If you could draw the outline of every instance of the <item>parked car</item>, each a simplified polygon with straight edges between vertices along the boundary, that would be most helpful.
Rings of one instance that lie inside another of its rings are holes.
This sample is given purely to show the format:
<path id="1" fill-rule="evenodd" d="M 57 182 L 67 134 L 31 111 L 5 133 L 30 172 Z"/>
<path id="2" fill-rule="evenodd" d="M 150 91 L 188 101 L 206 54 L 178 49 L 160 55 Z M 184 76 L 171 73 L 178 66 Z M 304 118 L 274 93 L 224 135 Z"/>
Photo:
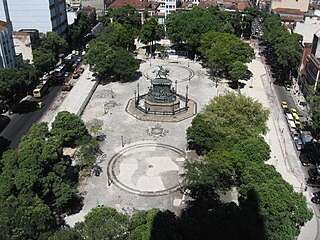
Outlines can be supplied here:
<path id="1" fill-rule="evenodd" d="M 320 204 L 320 198 L 315 196 L 316 197 L 312 197 L 311 200 L 311 202 L 315 204 Z"/>
<path id="2" fill-rule="evenodd" d="M 290 85 L 286 85 L 285 88 L 287 91 L 290 91 L 291 87 Z"/>
<path id="3" fill-rule="evenodd" d="M 291 136 L 294 141 L 298 140 L 299 138 L 301 141 L 300 134 L 296 129 L 295 130 L 294 128 L 291 132 Z M 301 143 L 302 145 L 302 140 Z"/>
<path id="4" fill-rule="evenodd" d="M 70 73 L 71 72 L 65 72 L 64 77 L 67 78 L 69 77 Z"/>
<path id="5" fill-rule="evenodd" d="M 80 77 L 79 73 L 75 70 L 72 75 L 73 78 L 76 79 Z"/>
<path id="6" fill-rule="evenodd" d="M 315 167 L 316 170 L 318 175 L 320 175 L 320 162 L 316 162 Z"/>
<path id="7" fill-rule="evenodd" d="M 291 113 L 293 114 L 297 114 L 297 110 L 295 108 L 291 108 Z"/>
<path id="8" fill-rule="evenodd" d="M 294 141 L 295 143 L 296 149 L 299 151 L 301 151 L 303 143 L 302 142 L 301 138 L 300 137 Z"/>
<path id="9" fill-rule="evenodd" d="M 301 153 L 299 157 L 299 159 L 301 162 L 301 163 L 304 167 L 308 167 L 310 163 L 310 159 L 307 154 L 305 154 Z"/>
<path id="10" fill-rule="evenodd" d="M 62 88 L 62 91 L 70 91 L 72 89 L 73 85 L 69 83 L 65 83 Z"/>
<path id="11" fill-rule="evenodd" d="M 40 101 L 41 102 L 37 102 L 37 108 L 40 109 L 44 106 L 44 102 Z"/>
<path id="12" fill-rule="evenodd" d="M 282 102 L 282 108 L 284 109 L 288 109 L 288 107 L 287 102 L 283 101 Z"/>

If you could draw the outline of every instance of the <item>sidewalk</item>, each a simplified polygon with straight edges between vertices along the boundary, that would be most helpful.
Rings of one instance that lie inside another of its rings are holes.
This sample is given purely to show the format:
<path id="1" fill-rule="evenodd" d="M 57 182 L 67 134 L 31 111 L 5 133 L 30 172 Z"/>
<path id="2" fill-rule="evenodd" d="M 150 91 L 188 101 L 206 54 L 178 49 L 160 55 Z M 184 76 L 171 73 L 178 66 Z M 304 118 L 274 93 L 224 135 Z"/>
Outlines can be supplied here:
<path id="1" fill-rule="evenodd" d="M 54 103 L 50 108 L 44 115 L 40 122 L 48 122 L 49 129 L 57 114 L 62 111 L 67 111 L 73 113 L 77 115 L 81 115 L 85 107 L 90 99 L 98 84 L 98 81 L 92 76 L 92 72 L 89 71 L 89 65 L 84 66 L 84 71 L 82 75 L 76 80 L 74 86 L 70 92 L 61 92 L 57 97 Z"/>
<path id="2" fill-rule="evenodd" d="M 292 184 L 295 190 L 302 193 L 307 197 L 308 204 L 314 213 L 313 219 L 306 224 L 301 230 L 301 233 L 298 238 L 300 240 L 304 240 L 319 239 L 318 218 L 319 214 L 315 205 L 311 203 L 311 193 L 308 191 L 303 191 L 306 185 L 305 178 L 300 162 L 286 124 L 285 118 L 280 107 L 279 102 L 275 93 L 274 87 L 270 78 L 266 71 L 263 61 L 256 50 L 256 59 L 248 64 L 248 68 L 253 74 L 253 79 L 249 88 L 249 84 L 247 81 L 245 87 L 241 91 L 242 94 L 258 100 L 266 107 L 270 110 L 270 117 L 267 123 L 269 130 L 265 137 L 266 142 L 270 145 L 271 151 L 271 159 L 266 163 L 273 165 L 286 181 Z"/>

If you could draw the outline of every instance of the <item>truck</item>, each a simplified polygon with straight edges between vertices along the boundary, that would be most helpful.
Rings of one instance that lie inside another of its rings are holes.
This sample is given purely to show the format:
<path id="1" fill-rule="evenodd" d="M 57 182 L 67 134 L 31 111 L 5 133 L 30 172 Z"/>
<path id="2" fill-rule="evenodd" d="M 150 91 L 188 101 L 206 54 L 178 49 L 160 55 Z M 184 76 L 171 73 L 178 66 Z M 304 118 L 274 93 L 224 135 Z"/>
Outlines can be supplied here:
<path id="1" fill-rule="evenodd" d="M 314 145 L 313 139 L 312 135 L 310 131 L 301 131 L 301 135 L 302 143 L 303 144 L 302 148 L 306 150 L 310 150 L 313 149 Z"/>

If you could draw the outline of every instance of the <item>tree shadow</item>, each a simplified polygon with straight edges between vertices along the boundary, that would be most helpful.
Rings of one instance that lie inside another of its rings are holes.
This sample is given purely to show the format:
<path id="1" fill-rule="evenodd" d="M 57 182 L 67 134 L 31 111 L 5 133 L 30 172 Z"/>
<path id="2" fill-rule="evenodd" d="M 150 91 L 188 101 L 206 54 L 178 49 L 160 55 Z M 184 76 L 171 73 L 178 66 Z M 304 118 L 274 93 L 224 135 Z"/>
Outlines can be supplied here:
<path id="1" fill-rule="evenodd" d="M 168 211 L 164 212 L 159 212 L 155 217 L 153 221 L 151 236 L 151 240 L 165 239 L 202 240 L 206 239 L 225 240 L 266 240 L 263 219 L 259 213 L 257 194 L 253 190 L 248 192 L 246 198 L 241 200 L 239 206 L 232 202 L 230 203 L 223 203 L 217 199 L 188 201 L 188 206 L 183 211 L 178 219 L 173 213 Z"/>
<path id="2" fill-rule="evenodd" d="M 2 159 L 2 156 L 4 152 L 8 150 L 11 143 L 10 141 L 6 139 L 1 136 L 0 137 L 0 159 Z"/>
<path id="3" fill-rule="evenodd" d="M 0 133 L 2 132 L 9 123 L 10 122 L 10 118 L 8 116 L 0 115 Z"/>
<path id="4" fill-rule="evenodd" d="M 36 111 L 38 109 L 37 106 L 38 103 L 34 101 L 24 100 L 26 101 L 23 101 L 14 106 L 13 111 L 15 113 L 21 114 L 25 114 L 27 113 Z"/>

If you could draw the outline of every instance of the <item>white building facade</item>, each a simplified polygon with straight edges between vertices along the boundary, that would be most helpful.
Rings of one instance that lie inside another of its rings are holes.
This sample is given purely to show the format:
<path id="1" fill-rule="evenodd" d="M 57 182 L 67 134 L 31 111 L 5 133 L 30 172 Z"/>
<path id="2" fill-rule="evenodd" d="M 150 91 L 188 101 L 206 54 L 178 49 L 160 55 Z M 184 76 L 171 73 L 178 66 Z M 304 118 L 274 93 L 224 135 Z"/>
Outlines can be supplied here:
<path id="1" fill-rule="evenodd" d="M 158 0 L 159 4 L 158 11 L 157 16 L 158 14 L 158 20 L 160 24 L 164 24 L 164 22 L 168 15 L 175 12 L 176 10 L 177 5 L 177 1 L 175 0 Z"/>
<path id="2" fill-rule="evenodd" d="M 21 29 L 37 29 L 41 33 L 54 32 L 58 33 L 62 37 L 66 36 L 68 28 L 66 9 L 66 4 L 65 0 L 10 0 L 8 2 L 8 6 L 10 18 L 13 26 L 13 30 L 18 31 Z M 6 19 L 4 8 L 2 1 L 0 1 L 0 19 Z"/>
<path id="3" fill-rule="evenodd" d="M 0 21 L 0 68 L 13 68 L 17 66 L 16 56 L 13 41 L 12 33 L 11 29 L 6 22 Z"/>

